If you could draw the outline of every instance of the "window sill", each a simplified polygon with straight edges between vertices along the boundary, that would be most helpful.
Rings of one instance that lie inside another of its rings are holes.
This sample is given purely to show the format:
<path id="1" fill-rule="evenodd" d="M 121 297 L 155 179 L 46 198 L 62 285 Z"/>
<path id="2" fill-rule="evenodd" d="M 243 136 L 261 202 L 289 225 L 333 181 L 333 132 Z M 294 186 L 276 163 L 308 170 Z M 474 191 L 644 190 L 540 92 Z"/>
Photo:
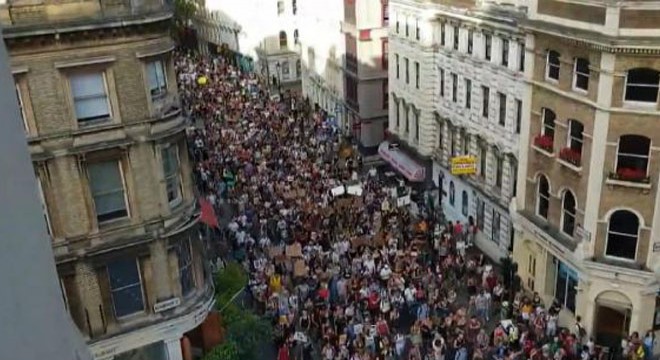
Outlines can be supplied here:
<path id="1" fill-rule="evenodd" d="M 566 161 L 561 159 L 562 158 L 557 158 L 556 160 L 560 165 L 577 173 L 581 174 L 582 172 L 582 166 L 576 166 Z"/>
<path id="2" fill-rule="evenodd" d="M 642 101 L 626 100 L 624 98 L 623 103 L 623 108 L 634 109 L 652 110 L 656 110 L 658 106 L 657 102 L 646 102 Z"/>
<path id="3" fill-rule="evenodd" d="M 624 187 L 642 189 L 648 190 L 651 189 L 652 185 L 651 183 L 641 183 L 628 181 L 611 179 L 607 178 L 605 182 L 606 182 L 607 185 Z"/>
<path id="4" fill-rule="evenodd" d="M 81 121 L 77 119 L 76 120 L 79 129 L 84 129 L 94 127 L 96 126 L 109 124 L 113 122 L 112 117 L 108 117 L 104 118 L 91 120 L 85 120 Z"/>
<path id="5" fill-rule="evenodd" d="M 588 89 L 584 89 L 577 87 L 574 84 L 572 87 L 572 91 L 574 92 L 585 96 L 588 95 Z"/>
<path id="6" fill-rule="evenodd" d="M 536 151 L 545 156 L 550 158 L 554 158 L 554 153 L 549 152 L 535 145 L 531 145 L 532 148 Z"/>

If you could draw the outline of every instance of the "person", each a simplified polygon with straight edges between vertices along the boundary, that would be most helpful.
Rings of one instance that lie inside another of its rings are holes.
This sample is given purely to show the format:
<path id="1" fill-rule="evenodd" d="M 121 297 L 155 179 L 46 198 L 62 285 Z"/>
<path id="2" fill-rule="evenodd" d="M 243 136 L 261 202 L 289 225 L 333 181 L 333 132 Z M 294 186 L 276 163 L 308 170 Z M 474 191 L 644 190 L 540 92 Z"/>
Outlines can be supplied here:
<path id="1" fill-rule="evenodd" d="M 278 360 L 288 360 L 290 359 L 289 348 L 287 343 L 285 342 L 280 345 L 278 352 Z"/>

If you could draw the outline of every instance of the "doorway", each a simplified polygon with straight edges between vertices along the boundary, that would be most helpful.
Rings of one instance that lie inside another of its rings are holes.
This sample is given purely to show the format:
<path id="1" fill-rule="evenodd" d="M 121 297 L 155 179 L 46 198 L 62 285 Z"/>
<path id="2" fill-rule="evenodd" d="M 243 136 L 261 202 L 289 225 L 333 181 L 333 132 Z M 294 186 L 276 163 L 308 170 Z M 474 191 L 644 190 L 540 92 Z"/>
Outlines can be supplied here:
<path id="1" fill-rule="evenodd" d="M 622 338 L 628 336 L 630 328 L 630 321 L 632 309 L 632 305 L 629 299 L 624 295 L 618 292 L 612 291 L 606 291 L 598 296 L 596 299 L 595 321 L 594 325 L 595 342 L 599 345 L 607 347 L 612 349 L 616 349 L 620 346 Z"/>

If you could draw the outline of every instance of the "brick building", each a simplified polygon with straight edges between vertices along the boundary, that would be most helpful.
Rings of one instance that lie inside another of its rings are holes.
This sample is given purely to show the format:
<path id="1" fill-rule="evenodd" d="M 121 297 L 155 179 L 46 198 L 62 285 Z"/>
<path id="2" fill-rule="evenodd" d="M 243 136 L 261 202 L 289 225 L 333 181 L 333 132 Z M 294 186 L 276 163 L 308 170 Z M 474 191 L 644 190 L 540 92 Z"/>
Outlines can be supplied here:
<path id="1" fill-rule="evenodd" d="M 528 86 L 523 103 L 531 121 L 523 122 L 516 208 L 516 238 L 514 251 L 524 285 L 547 298 L 557 299 L 565 307 L 559 320 L 568 325 L 578 316 L 597 344 L 617 348 L 622 337 L 636 330 L 643 335 L 647 330 L 659 330 L 658 292 L 660 217 L 659 181 L 660 161 L 657 144 L 660 140 L 658 93 L 660 81 L 660 44 L 658 40 L 660 5 L 658 1 L 634 2 L 567 2 L 552 0 L 534 0 L 529 3 L 529 17 L 525 24 L 527 54 L 525 72 Z"/>
<path id="2" fill-rule="evenodd" d="M 71 316 L 90 346 L 96 359 L 181 359 L 184 334 L 201 324 L 213 304 L 213 290 L 204 255 L 205 245 L 199 232 L 185 133 L 186 123 L 181 114 L 172 59 L 174 44 L 168 35 L 172 10 L 160 1 L 148 0 L 137 3 L 125 1 L 97 0 L 77 2 L 46 1 L 38 3 L 16 1 L 0 6 L 0 21 L 5 28 L 4 36 L 9 52 L 24 127 L 43 203 L 44 214 L 51 237 L 64 301 Z"/>

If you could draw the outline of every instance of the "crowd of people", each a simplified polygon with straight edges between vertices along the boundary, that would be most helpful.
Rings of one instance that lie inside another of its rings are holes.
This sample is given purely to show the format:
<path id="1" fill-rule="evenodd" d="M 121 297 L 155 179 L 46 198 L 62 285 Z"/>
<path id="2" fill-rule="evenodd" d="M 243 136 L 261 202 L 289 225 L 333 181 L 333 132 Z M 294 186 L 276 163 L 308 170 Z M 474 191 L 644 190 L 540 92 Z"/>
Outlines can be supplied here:
<path id="1" fill-rule="evenodd" d="M 413 214 L 408 206 L 397 206 L 396 193 L 377 168 L 366 168 L 324 112 L 312 109 L 306 101 L 293 94 L 276 94 L 256 74 L 242 72 L 226 58 L 180 53 L 175 60 L 180 89 L 189 117 L 204 124 L 192 133 L 190 142 L 196 163 L 195 173 L 200 193 L 221 212 L 229 205 L 236 210 L 227 225 L 228 240 L 235 259 L 242 262 L 250 275 L 250 291 L 262 313 L 273 321 L 277 336 L 278 360 L 320 358 L 325 360 L 412 359 L 458 360 L 479 359 L 596 359 L 604 357 L 578 321 L 573 326 L 559 327 L 559 304 L 544 305 L 538 294 L 511 293 L 497 270 L 484 255 L 470 247 L 477 225 L 448 222 L 421 201 Z M 642 359 L 649 356 L 644 341 L 638 337 L 626 344 L 626 358 Z"/>

